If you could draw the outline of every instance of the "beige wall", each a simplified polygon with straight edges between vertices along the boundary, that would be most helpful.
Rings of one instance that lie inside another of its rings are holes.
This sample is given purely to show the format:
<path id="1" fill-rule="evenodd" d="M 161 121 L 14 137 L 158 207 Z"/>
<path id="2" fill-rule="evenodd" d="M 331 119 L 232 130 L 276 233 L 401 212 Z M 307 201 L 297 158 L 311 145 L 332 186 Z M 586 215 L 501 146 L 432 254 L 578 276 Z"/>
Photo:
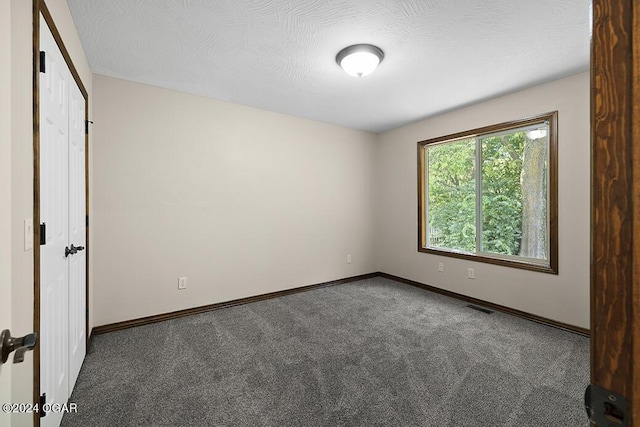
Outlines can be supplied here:
<path id="1" fill-rule="evenodd" d="M 376 150 L 376 257 L 378 270 L 462 294 L 511 307 L 558 321 L 585 328 L 589 328 L 589 213 L 590 163 L 589 74 L 583 73 L 432 118 L 379 135 Z M 417 164 L 416 143 L 422 140 L 547 112 L 559 110 L 559 275 L 552 275 L 421 253 L 417 252 Z M 475 281 L 467 278 L 467 267 L 475 268 Z M 444 262 L 445 273 L 438 273 L 437 263 Z"/>
<path id="2" fill-rule="evenodd" d="M 33 217 L 33 166 L 32 113 L 32 16 L 31 2 L 25 1 L 11 0 L 11 43 L 12 47 L 11 66 L 11 107 L 12 111 L 11 124 L 11 181 L 11 201 L 12 217 L 11 221 L 12 287 L 12 332 L 14 336 L 24 335 L 33 331 L 33 251 L 24 251 L 23 224 L 24 219 Z M 28 352 L 23 363 L 12 367 L 12 402 L 32 402 L 32 352 Z M 32 416 L 13 414 L 12 425 L 31 425 Z"/>
<path id="3" fill-rule="evenodd" d="M 347 129 L 105 77 L 95 76 L 95 205 L 91 226 L 97 230 L 93 248 L 95 267 L 95 325 L 100 325 L 376 271 L 386 272 L 581 327 L 589 327 L 589 89 L 588 72 L 573 76 L 377 135 Z M 559 160 L 560 272 L 557 276 L 417 253 L 416 141 L 559 109 L 559 111 Z M 177 291 L 177 277 L 188 276 L 188 290 Z M 476 280 L 466 279 L 466 267 L 475 267 Z M 437 273 L 437 262 L 445 263 L 445 273 Z M 353 264 L 344 263 L 347 253 L 353 254 Z"/>
<path id="4" fill-rule="evenodd" d="M 23 0 L 10 0 L 10 7 L 10 101 L 10 119 L 3 113 L 1 121 L 10 123 L 11 158 L 10 176 L 11 218 L 10 222 L 11 244 L 10 250 L 11 274 L 11 326 L 13 335 L 23 335 L 33 331 L 33 251 L 24 251 L 23 226 L 24 220 L 33 217 L 33 153 L 32 108 L 32 2 Z M 46 0 L 47 5 L 84 83 L 87 88 L 91 103 L 91 74 L 67 5 L 66 0 Z M 11 376 L 11 401 L 16 402 L 30 402 L 32 398 L 32 353 L 28 352 L 24 363 L 12 367 Z M 33 418 L 30 414 L 12 416 L 12 426 L 32 425 Z M 9 8 L 4 0 L 2 13 Z M 6 80 L 6 67 L 0 74 Z M 4 188 L 2 195 L 9 195 Z"/>
<path id="5" fill-rule="evenodd" d="M 94 163 L 95 190 L 92 223 L 95 233 L 93 253 L 95 263 L 94 304 L 95 324 L 99 325 L 374 272 L 373 228 L 371 190 L 374 138 L 372 134 L 97 75 L 94 79 Z M 178 276 L 188 276 L 188 289 L 178 291 Z M 353 256 L 352 264 L 346 264 L 347 253 Z"/>

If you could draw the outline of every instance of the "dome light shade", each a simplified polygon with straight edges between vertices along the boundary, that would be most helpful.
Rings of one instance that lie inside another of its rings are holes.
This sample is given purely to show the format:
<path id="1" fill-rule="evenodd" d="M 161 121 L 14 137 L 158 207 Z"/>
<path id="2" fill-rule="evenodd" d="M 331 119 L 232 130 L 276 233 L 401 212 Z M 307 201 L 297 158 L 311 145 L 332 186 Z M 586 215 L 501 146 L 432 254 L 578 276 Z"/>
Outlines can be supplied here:
<path id="1" fill-rule="evenodd" d="M 372 73 L 383 59 L 384 55 L 383 51 L 378 47 L 368 44 L 356 44 L 343 49 L 336 55 L 336 61 L 344 70 L 348 74 L 357 77 L 362 77 Z"/>

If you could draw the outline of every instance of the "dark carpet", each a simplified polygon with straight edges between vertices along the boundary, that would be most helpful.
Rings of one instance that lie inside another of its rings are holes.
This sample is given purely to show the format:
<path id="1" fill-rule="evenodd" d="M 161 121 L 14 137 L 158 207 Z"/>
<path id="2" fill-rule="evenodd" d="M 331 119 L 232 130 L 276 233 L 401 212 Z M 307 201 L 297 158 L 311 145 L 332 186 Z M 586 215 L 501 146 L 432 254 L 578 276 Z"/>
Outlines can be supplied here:
<path id="1" fill-rule="evenodd" d="M 571 427 L 588 425 L 582 401 L 583 392 L 589 381 L 589 339 L 498 312 L 487 314 L 468 308 L 465 303 L 383 278 L 375 278 L 96 336 L 93 340 L 70 401 L 77 403 L 78 413 L 65 415 L 62 426 L 458 426 Z"/>

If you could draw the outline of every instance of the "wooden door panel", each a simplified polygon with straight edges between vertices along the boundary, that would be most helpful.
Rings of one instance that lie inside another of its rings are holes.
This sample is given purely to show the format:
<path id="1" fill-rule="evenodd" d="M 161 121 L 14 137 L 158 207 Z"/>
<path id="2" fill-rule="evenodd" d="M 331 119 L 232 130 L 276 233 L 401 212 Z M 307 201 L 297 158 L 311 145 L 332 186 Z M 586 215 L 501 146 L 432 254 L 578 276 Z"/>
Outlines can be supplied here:
<path id="1" fill-rule="evenodd" d="M 639 111 L 638 103 L 639 67 L 639 3 L 633 0 L 593 0 L 592 74 L 591 87 L 592 163 L 592 203 L 591 324 L 591 383 L 627 398 L 632 409 L 625 419 L 628 426 L 640 426 L 640 395 L 640 292 L 639 288 L 640 224 L 640 140 L 638 131 Z"/>

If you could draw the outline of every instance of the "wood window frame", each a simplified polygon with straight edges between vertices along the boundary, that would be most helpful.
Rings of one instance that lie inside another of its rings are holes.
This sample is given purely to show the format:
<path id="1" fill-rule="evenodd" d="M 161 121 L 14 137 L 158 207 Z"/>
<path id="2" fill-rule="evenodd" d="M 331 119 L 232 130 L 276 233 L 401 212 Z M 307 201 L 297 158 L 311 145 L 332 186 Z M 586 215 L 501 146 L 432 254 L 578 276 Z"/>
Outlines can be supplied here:
<path id="1" fill-rule="evenodd" d="M 479 128 L 417 142 L 418 188 L 418 252 L 457 258 L 497 265 L 558 275 L 558 178 L 557 167 L 558 163 L 557 134 L 558 111 L 547 113 Z M 467 138 L 474 138 L 482 135 L 506 131 L 536 124 L 537 123 L 548 122 L 549 129 L 548 192 L 548 207 L 549 227 L 548 231 L 549 243 L 549 265 L 529 262 L 525 260 L 508 259 L 488 256 L 484 253 L 480 254 L 463 253 L 436 249 L 427 247 L 426 200 L 426 179 L 425 150 L 428 145 Z"/>

